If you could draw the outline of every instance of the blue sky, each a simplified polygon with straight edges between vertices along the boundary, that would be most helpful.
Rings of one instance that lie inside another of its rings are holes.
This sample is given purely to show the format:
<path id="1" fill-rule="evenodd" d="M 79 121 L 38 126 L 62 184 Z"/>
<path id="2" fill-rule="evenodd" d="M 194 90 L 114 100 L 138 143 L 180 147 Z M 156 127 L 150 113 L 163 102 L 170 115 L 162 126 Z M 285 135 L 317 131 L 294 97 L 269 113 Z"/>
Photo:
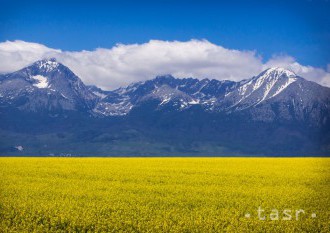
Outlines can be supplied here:
<path id="1" fill-rule="evenodd" d="M 17 40 L 40 43 L 52 48 L 57 48 L 69 51 L 92 50 L 99 47 L 110 48 L 117 43 L 131 44 L 136 43 L 145 43 L 152 39 L 187 41 L 191 39 L 206 39 L 211 42 L 229 49 L 248 50 L 255 50 L 265 61 L 273 55 L 291 55 L 301 64 L 325 68 L 330 61 L 330 2 L 326 0 L 317 0 L 283 1 L 145 1 L 95 1 L 1 1 L 0 16 L 0 41 Z"/>

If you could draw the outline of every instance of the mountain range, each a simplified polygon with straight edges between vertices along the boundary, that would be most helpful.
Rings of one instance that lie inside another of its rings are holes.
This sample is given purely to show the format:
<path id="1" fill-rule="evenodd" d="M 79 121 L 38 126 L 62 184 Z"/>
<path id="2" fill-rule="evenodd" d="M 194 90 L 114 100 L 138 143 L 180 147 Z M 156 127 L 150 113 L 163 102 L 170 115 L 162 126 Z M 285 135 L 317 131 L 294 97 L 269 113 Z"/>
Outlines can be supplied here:
<path id="1" fill-rule="evenodd" d="M 276 67 L 268 69 L 256 76 L 237 82 L 225 80 L 184 78 L 179 79 L 169 75 L 158 76 L 154 79 L 135 83 L 108 92 L 95 86 L 87 86 L 67 67 L 51 58 L 38 61 L 27 67 L 12 73 L 0 75 L 0 155 L 71 156 L 326 156 L 330 155 L 330 88 L 308 81 L 291 71 Z"/>

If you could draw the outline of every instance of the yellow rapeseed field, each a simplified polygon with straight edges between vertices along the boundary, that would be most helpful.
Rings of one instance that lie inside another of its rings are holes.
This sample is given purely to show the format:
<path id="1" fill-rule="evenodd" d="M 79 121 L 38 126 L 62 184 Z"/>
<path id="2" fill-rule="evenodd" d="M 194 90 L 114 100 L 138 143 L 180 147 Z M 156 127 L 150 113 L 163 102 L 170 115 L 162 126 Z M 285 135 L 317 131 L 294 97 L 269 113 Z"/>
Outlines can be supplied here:
<path id="1" fill-rule="evenodd" d="M 322 158 L 0 158 L 0 232 L 250 232 L 330 232 L 330 159 Z"/>

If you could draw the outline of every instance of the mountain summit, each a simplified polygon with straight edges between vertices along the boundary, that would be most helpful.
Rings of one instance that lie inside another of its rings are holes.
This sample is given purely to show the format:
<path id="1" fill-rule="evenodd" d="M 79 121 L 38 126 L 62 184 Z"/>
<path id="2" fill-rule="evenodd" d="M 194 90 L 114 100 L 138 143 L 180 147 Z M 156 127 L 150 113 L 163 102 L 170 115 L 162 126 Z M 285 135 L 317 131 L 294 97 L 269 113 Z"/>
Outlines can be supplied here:
<path id="1" fill-rule="evenodd" d="M 38 61 L 27 67 L 13 73 L 1 76 L 0 77 L 0 94 L 2 97 L 0 100 L 3 105 L 16 108 L 25 111 L 39 111 L 43 112 L 48 111 L 53 113 L 57 113 L 62 111 L 71 110 L 87 109 L 92 107 L 93 103 L 97 98 L 93 93 L 89 92 L 85 85 L 83 83 L 70 69 L 58 62 L 53 58 Z"/>
<path id="2" fill-rule="evenodd" d="M 65 135 L 51 142 L 42 142 L 45 137 L 40 138 L 40 143 L 49 144 L 59 148 L 64 152 L 70 151 L 74 154 L 81 155 L 91 153 L 98 155 L 141 153 L 136 150 L 150 155 L 165 154 L 212 155 L 249 154 L 291 155 L 304 154 L 329 155 L 330 141 L 330 89 L 304 79 L 293 72 L 282 68 L 269 68 L 256 76 L 239 82 L 204 79 L 200 80 L 192 78 L 178 79 L 170 75 L 158 76 L 154 79 L 130 84 L 112 91 L 104 91 L 94 86 L 87 86 L 67 67 L 52 58 L 38 61 L 29 66 L 18 71 L 0 76 L 0 135 L 8 145 L 0 148 L 0 153 L 20 153 L 7 148 L 14 148 L 10 143 L 10 135 L 16 138 L 33 133 L 51 135 L 56 132 Z M 55 151 L 55 149 L 47 149 L 35 140 L 23 148 L 31 148 L 31 153 L 37 151 L 42 154 Z M 71 143 L 84 143 L 83 149 L 71 149 Z M 146 150 L 138 147 L 145 142 Z M 126 147 L 127 143 L 137 146 Z"/>

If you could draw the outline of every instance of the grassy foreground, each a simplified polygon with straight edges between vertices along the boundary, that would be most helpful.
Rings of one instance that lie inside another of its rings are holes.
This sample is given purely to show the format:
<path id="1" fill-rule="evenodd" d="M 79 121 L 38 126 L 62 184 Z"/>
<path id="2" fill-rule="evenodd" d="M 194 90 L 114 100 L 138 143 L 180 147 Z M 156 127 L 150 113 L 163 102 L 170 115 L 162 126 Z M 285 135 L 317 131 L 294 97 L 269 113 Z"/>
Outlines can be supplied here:
<path id="1" fill-rule="evenodd" d="M 0 231 L 7 232 L 95 232 L 249 232 L 330 232 L 330 159 L 319 158 L 170 158 L 0 158 Z M 264 211 L 260 216 L 267 219 L 259 220 L 257 211 L 260 206 Z M 291 220 L 282 212 L 290 209 Z M 306 213 L 300 213 L 296 221 L 296 210 L 302 210 Z M 270 220 L 276 218 L 276 211 L 271 209 L 278 209 L 279 220 Z"/>

